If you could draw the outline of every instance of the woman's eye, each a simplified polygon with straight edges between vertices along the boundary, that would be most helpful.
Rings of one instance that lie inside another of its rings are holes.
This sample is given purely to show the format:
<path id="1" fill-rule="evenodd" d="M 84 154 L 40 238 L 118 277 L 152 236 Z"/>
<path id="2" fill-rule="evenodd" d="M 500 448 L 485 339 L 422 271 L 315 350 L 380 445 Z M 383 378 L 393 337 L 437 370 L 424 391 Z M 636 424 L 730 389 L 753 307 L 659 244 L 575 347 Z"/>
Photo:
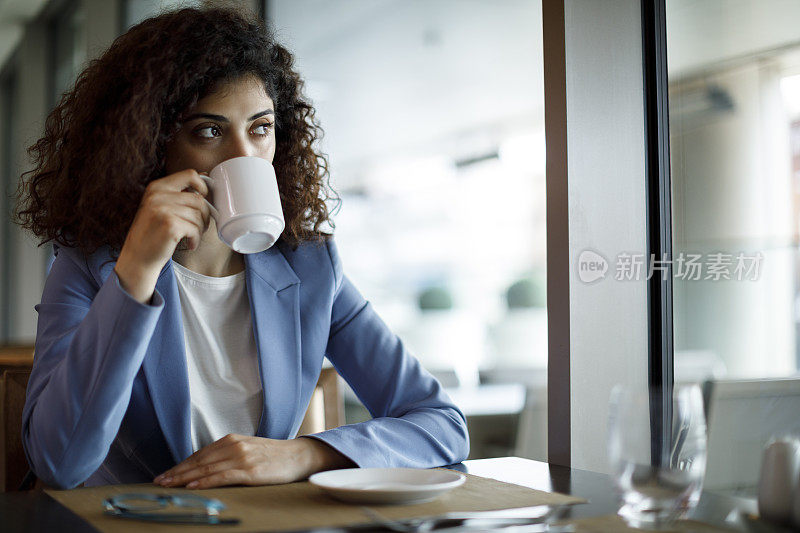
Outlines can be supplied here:
<path id="1" fill-rule="evenodd" d="M 269 135 L 270 132 L 274 124 L 266 122 L 268 123 L 263 123 L 253 128 L 253 132 L 258 135 Z"/>
<path id="2" fill-rule="evenodd" d="M 214 126 L 208 126 L 200 128 L 195 130 L 195 134 L 200 137 L 205 138 L 212 138 L 216 137 L 220 135 L 220 131 L 218 127 Z"/>

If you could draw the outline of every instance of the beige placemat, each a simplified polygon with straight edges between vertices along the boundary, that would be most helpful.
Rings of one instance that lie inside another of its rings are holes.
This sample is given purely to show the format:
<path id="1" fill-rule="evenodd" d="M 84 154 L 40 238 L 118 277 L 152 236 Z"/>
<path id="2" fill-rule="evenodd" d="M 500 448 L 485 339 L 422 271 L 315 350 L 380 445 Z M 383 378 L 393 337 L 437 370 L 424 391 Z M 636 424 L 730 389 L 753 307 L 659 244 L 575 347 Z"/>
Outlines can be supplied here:
<path id="1" fill-rule="evenodd" d="M 642 533 L 642 529 L 629 528 L 622 518 L 616 515 L 606 515 L 604 516 L 565 521 L 562 523 L 574 525 L 575 529 L 575 533 L 617 533 L 621 532 Z M 712 533 L 729 532 L 734 530 L 719 527 L 693 520 L 678 520 L 666 529 L 658 530 L 663 532 L 684 533 L 692 532 L 695 533 Z"/>
<path id="2" fill-rule="evenodd" d="M 60 491 L 48 490 L 48 494 L 102 532 L 141 532 L 144 526 L 149 533 L 202 531 L 208 533 L 214 532 L 275 531 L 365 523 L 373 521 L 356 505 L 343 503 L 330 497 L 307 481 L 284 485 L 253 487 L 239 487 L 190 491 L 185 489 L 164 489 L 151 484 L 117 485 Z M 392 519 L 434 515 L 452 511 L 474 511 L 503 509 L 548 504 L 580 503 L 586 500 L 564 494 L 549 493 L 468 474 L 464 484 L 430 503 L 398 506 L 370 506 L 380 510 L 381 515 Z M 148 523 L 103 515 L 102 500 L 119 493 L 150 493 L 171 493 L 188 492 L 221 500 L 227 507 L 222 516 L 239 518 L 242 522 L 235 526 L 195 526 Z"/>

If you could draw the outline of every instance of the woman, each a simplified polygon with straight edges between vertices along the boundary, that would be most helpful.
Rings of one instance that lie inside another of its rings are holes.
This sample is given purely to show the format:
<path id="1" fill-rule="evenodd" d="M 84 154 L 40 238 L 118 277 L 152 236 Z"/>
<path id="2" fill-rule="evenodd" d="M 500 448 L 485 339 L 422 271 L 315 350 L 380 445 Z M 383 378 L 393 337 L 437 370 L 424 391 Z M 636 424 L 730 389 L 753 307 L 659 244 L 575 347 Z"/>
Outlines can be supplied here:
<path id="1" fill-rule="evenodd" d="M 234 484 L 271 484 L 303 479 L 316 471 L 351 466 L 436 466 L 462 461 L 469 451 L 465 420 L 437 383 L 405 349 L 343 274 L 333 240 L 319 229 L 329 221 L 326 159 L 313 149 L 320 133 L 288 51 L 274 42 L 261 23 L 228 9 L 185 9 L 146 20 L 118 38 L 101 58 L 92 62 L 47 120 L 45 136 L 30 149 L 38 166 L 25 177 L 18 205 L 19 222 L 45 242 L 54 241 L 56 253 L 40 304 L 35 360 L 23 415 L 23 440 L 30 466 L 45 483 L 57 487 L 153 481 L 161 485 L 200 488 Z M 287 228 L 276 245 L 258 254 L 240 255 L 221 243 L 204 199 L 209 191 L 198 175 L 237 155 L 270 159 L 276 171 Z M 375 417 L 369 421 L 295 439 L 326 355 Z"/>

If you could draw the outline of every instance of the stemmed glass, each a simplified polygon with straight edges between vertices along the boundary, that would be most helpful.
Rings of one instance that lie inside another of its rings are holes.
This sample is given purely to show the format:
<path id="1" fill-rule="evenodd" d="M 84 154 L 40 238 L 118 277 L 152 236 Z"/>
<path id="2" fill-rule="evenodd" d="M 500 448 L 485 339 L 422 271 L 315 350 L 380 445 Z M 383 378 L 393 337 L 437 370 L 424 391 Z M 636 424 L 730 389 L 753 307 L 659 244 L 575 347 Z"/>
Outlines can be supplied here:
<path id="1" fill-rule="evenodd" d="M 697 384 L 664 389 L 642 386 L 641 390 L 626 386 L 618 386 L 612 391 L 609 415 L 608 442 L 608 454 L 611 472 L 623 503 L 618 513 L 632 527 L 651 529 L 666 527 L 677 518 L 683 517 L 696 506 L 702 489 L 706 460 L 706 424 L 701 391 Z"/>

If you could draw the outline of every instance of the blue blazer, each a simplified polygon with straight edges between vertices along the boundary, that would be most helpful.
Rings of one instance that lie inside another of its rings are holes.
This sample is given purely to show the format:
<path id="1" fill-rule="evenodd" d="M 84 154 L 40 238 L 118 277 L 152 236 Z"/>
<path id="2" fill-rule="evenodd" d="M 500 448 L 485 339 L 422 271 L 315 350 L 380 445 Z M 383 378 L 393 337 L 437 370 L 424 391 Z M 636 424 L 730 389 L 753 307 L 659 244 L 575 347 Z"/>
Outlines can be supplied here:
<path id="1" fill-rule="evenodd" d="M 86 485 L 147 482 L 192 454 L 190 438 L 190 402 L 179 296 L 171 260 L 163 267 L 150 305 L 141 304 L 121 288 L 107 247 L 87 256 L 72 248 L 58 248 L 39 305 L 35 358 L 23 413 L 23 443 L 31 469 L 48 485 L 64 488 Z M 362 467 L 430 467 L 459 462 L 468 456 L 469 444 L 464 415 L 449 399 L 437 381 L 410 354 L 343 273 L 334 243 L 304 243 L 294 250 L 280 244 L 264 252 L 245 256 L 246 280 L 263 389 L 263 410 L 256 435 L 276 439 L 295 438 L 322 367 L 326 355 L 373 416 L 372 420 L 329 430 L 314 435 Z"/>

